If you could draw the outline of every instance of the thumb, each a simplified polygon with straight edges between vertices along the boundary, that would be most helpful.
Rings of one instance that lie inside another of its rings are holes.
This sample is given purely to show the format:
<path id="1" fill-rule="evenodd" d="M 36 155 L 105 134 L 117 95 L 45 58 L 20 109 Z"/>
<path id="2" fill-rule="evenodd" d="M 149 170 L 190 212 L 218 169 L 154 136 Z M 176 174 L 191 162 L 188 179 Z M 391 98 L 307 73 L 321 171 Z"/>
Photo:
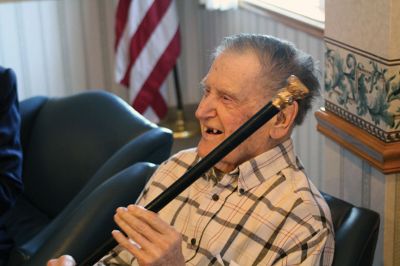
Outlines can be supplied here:
<path id="1" fill-rule="evenodd" d="M 52 259 L 47 262 L 47 266 L 75 266 L 76 264 L 76 263 L 72 256 L 68 255 L 64 255 L 60 257 L 55 259 Z"/>

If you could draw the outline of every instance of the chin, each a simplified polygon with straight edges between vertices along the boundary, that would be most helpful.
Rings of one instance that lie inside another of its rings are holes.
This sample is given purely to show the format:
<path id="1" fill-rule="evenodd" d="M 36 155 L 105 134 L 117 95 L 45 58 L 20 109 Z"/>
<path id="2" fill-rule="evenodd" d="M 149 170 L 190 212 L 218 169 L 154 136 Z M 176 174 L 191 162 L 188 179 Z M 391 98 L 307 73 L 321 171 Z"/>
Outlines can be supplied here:
<path id="1" fill-rule="evenodd" d="M 237 166 L 238 156 L 237 152 L 233 151 L 232 151 L 214 166 L 224 172 L 229 172 L 233 170 Z M 206 156 L 218 146 L 219 145 L 211 145 L 203 143 L 200 141 L 197 147 L 197 151 L 199 156 L 203 158 Z"/>
<path id="2" fill-rule="evenodd" d="M 202 157 L 204 157 L 210 153 L 216 146 L 213 146 L 205 144 L 200 141 L 200 142 L 197 147 L 197 151 L 199 156 Z"/>
<path id="3" fill-rule="evenodd" d="M 198 155 L 203 158 L 204 157 L 211 151 L 209 150 L 207 150 L 199 145 L 197 148 Z"/>

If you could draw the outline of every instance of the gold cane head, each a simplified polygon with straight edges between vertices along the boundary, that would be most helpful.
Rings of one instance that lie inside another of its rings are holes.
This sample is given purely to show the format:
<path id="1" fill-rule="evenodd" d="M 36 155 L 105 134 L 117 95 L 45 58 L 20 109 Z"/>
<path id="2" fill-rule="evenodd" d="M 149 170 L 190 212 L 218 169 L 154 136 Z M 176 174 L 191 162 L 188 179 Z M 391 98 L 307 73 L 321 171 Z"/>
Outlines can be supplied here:
<path id="1" fill-rule="evenodd" d="M 276 107 L 281 110 L 287 106 L 288 105 L 292 105 L 293 101 L 303 99 L 309 92 L 309 90 L 296 76 L 292 75 L 287 79 L 288 84 L 283 88 L 279 90 L 277 94 L 273 97 L 272 102 L 272 104 Z"/>

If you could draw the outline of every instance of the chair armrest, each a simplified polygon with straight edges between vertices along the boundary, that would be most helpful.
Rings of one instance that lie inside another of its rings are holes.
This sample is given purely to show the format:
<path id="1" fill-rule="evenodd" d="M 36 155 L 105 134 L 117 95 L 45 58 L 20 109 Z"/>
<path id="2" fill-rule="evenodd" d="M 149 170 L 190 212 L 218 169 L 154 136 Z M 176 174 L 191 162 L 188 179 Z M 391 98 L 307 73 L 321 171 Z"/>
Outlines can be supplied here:
<path id="1" fill-rule="evenodd" d="M 37 96 L 24 100 L 20 103 L 21 125 L 21 142 L 25 152 L 28 145 L 31 132 L 36 120 L 36 118 L 41 109 L 46 103 L 48 100 L 48 98 L 44 96 Z"/>
<path id="2" fill-rule="evenodd" d="M 45 241 L 40 249 L 36 252 L 35 248 L 43 242 L 43 239 L 35 238 L 20 248 L 19 252 L 14 253 L 24 257 L 29 260 L 26 265 L 45 265 L 50 258 L 57 257 L 63 254 L 71 254 L 78 261 L 88 256 L 100 244 L 106 241 L 110 236 L 112 231 L 116 226 L 113 221 L 113 216 L 117 207 L 124 206 L 135 202 L 143 189 L 147 181 L 156 169 L 156 165 L 145 163 L 138 163 L 118 173 L 103 183 L 87 196 L 77 208 L 73 211 L 71 216 L 66 219 L 57 219 L 52 227 L 57 229 L 57 234 Z M 19 261 L 15 257 L 13 261 Z M 30 258 L 30 254 L 35 254 Z"/>
<path id="3" fill-rule="evenodd" d="M 154 128 L 144 133 L 127 143 L 111 156 L 94 175 L 72 201 L 71 201 L 63 212 L 69 211 L 82 201 L 87 195 L 102 183 L 112 176 L 124 169 L 138 162 L 148 162 L 156 164 L 160 164 L 170 156 L 173 140 L 171 131 L 163 128 Z"/>
<path id="4" fill-rule="evenodd" d="M 138 162 L 148 162 L 156 164 L 160 164 L 169 158 L 173 142 L 172 134 L 170 130 L 164 128 L 158 127 L 145 132 L 129 142 L 122 147 L 109 158 L 95 174 L 85 186 L 83 190 L 87 193 L 92 190 L 111 176 L 120 171 Z"/>

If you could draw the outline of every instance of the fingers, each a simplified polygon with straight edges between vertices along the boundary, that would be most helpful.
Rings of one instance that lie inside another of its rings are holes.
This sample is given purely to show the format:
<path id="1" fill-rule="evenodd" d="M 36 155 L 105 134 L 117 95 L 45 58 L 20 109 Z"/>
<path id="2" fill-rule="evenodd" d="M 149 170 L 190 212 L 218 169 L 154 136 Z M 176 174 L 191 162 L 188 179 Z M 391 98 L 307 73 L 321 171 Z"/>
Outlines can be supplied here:
<path id="1" fill-rule="evenodd" d="M 126 209 L 122 208 L 118 208 L 117 213 L 114 218 L 114 219 L 117 224 L 129 237 L 129 238 L 134 239 L 139 243 L 141 247 L 146 248 L 146 249 L 150 247 L 152 241 L 157 241 L 157 237 L 150 227 L 146 224 L 140 220 L 133 216 L 128 213 Z M 116 233 L 118 237 L 122 233 Z M 119 237 L 118 239 L 124 240 Z"/>
<path id="2" fill-rule="evenodd" d="M 128 209 L 124 208 L 118 208 L 117 213 L 114 218 L 119 227 L 123 230 L 128 237 L 127 237 L 118 230 L 114 230 L 112 234 L 115 240 L 123 247 L 135 257 L 140 261 L 148 261 L 153 258 L 157 258 L 162 252 L 160 248 L 160 239 L 162 242 L 162 237 L 157 237 L 157 235 L 160 236 L 160 233 L 128 211 Z"/>
<path id="3" fill-rule="evenodd" d="M 173 228 L 168 224 L 158 217 L 158 215 L 139 206 L 131 205 L 126 208 L 118 208 L 115 216 L 115 220 L 122 230 L 130 236 L 136 232 L 140 234 L 144 237 L 151 242 L 159 242 L 160 238 L 160 235 L 169 235 Z"/>
<path id="4" fill-rule="evenodd" d="M 112 233 L 115 240 L 130 253 L 138 259 L 140 265 L 153 265 L 154 262 L 167 260 L 183 262 L 184 261 L 181 249 L 182 241 L 182 235 L 167 223 L 162 220 L 158 215 L 139 206 L 131 205 L 126 208 L 118 208 L 114 217 L 115 222 L 127 236 L 115 229 Z M 180 265 L 172 263 L 171 265 Z"/>
<path id="5" fill-rule="evenodd" d="M 112 235 L 117 242 L 135 257 L 140 260 L 142 256 L 142 254 L 140 251 L 141 247 L 135 242 L 134 241 L 129 239 L 123 234 L 119 231 L 117 230 L 113 230 L 112 233 Z"/>
<path id="6" fill-rule="evenodd" d="M 169 224 L 166 223 L 161 219 L 159 217 L 156 213 L 147 210 L 141 206 L 135 205 L 129 205 L 128 208 L 129 212 L 139 219 L 140 219 L 145 222 L 155 230 L 161 233 L 168 231 L 171 228 Z"/>
<path id="7" fill-rule="evenodd" d="M 55 259 L 52 259 L 47 262 L 47 266 L 75 266 L 76 264 L 76 263 L 72 256 L 68 255 L 64 255 L 60 257 Z"/>

